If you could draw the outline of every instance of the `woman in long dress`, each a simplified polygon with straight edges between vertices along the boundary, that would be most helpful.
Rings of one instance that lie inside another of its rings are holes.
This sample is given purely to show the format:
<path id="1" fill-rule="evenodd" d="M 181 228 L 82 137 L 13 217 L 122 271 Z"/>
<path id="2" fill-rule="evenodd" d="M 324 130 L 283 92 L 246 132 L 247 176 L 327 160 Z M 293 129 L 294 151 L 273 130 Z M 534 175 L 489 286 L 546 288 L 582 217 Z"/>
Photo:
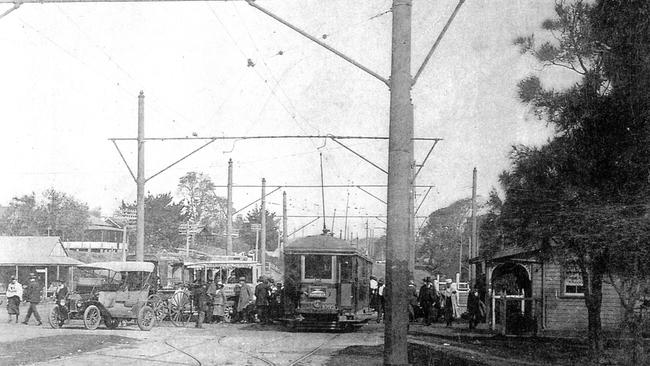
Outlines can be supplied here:
<path id="1" fill-rule="evenodd" d="M 21 284 L 16 280 L 15 276 L 11 276 L 11 280 L 6 290 L 7 306 L 8 316 L 9 314 L 8 322 L 11 322 L 12 318 L 12 315 L 15 315 L 15 322 L 18 323 L 18 319 L 20 312 L 19 306 L 23 295 L 23 289 Z"/>

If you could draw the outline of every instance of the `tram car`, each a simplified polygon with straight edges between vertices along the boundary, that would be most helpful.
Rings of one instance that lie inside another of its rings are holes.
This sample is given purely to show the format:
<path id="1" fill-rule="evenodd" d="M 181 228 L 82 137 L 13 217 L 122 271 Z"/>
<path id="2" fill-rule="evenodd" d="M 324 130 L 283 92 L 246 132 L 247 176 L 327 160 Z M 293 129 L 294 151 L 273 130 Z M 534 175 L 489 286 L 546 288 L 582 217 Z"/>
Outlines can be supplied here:
<path id="1" fill-rule="evenodd" d="M 369 280 L 372 270 L 372 262 L 368 257 L 349 242 L 326 235 L 316 235 L 302 238 L 287 244 L 284 249 L 285 273 L 284 271 L 285 297 L 290 304 L 288 310 L 285 302 L 285 322 L 291 329 L 318 330 L 353 330 L 368 322 L 373 316 L 373 311 L 369 308 L 370 296 Z"/>

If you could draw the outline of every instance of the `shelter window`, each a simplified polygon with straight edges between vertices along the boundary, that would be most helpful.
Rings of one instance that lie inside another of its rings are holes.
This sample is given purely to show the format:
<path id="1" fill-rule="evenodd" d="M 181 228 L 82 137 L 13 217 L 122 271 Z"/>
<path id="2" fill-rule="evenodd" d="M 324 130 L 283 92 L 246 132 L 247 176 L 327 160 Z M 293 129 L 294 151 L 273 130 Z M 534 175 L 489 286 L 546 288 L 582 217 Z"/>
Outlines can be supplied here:
<path id="1" fill-rule="evenodd" d="M 563 295 L 570 297 L 579 297 L 584 296 L 584 290 L 582 276 L 580 270 L 574 266 L 570 266 L 564 268 L 562 279 Z"/>
<path id="2" fill-rule="evenodd" d="M 333 256 L 325 255 L 304 255 L 304 279 L 311 279 L 332 280 L 333 278 L 332 274 L 333 264 Z"/>

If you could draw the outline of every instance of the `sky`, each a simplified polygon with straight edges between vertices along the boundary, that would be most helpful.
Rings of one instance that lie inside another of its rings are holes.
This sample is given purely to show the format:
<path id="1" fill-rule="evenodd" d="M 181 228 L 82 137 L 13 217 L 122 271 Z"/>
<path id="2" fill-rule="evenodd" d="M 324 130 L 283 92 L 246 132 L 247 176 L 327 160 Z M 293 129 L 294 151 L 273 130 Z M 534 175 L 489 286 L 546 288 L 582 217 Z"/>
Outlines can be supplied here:
<path id="1" fill-rule="evenodd" d="M 136 187 L 109 138 L 137 136 L 137 98 L 141 89 L 145 95 L 145 137 L 300 135 L 345 135 L 388 136 L 389 91 L 385 84 L 241 1 L 185 2 L 26 4 L 0 20 L 2 122 L 0 204 L 6 205 L 14 197 L 51 188 L 66 192 L 109 216 L 123 200 L 135 201 Z M 417 184 L 434 186 L 417 215 L 423 215 L 471 195 L 472 168 L 478 168 L 478 194 L 485 197 L 497 183 L 499 173 L 508 168 L 510 147 L 517 144 L 538 145 L 545 142 L 553 132 L 516 99 L 516 82 L 529 75 L 539 75 L 549 86 L 565 83 L 571 76 L 542 69 L 530 56 L 521 54 L 513 44 L 514 37 L 541 32 L 540 23 L 553 15 L 553 0 L 467 0 L 412 91 L 416 137 L 442 137 L 418 177 Z M 146 192 L 177 194 L 178 179 L 188 171 L 206 172 L 218 186 L 227 184 L 227 159 L 234 160 L 234 184 L 260 184 L 265 177 L 268 185 L 320 185 L 319 153 L 323 154 L 324 184 L 385 184 L 387 175 L 333 142 L 321 139 L 218 141 L 148 182 Z M 258 0 L 261 5 L 385 77 L 390 75 L 391 1 L 299 0 Z M 366 216 L 375 236 L 383 234 L 385 204 L 356 188 L 325 190 L 326 215 L 336 214 L 333 231 L 343 230 L 346 207 L 350 216 Z M 458 2 L 414 0 L 412 26 L 412 73 L 419 66 Z M 146 142 L 146 174 L 147 178 L 202 144 L 201 140 Z M 318 215 L 322 211 L 320 189 L 286 188 L 290 215 Z M 351 140 L 343 142 L 380 166 L 387 167 L 388 146 L 386 141 Z M 260 188 L 234 188 L 235 210 L 260 197 Z M 352 235 L 365 237 L 366 218 L 350 218 L 347 224 Z M 136 142 L 122 141 L 119 145 L 134 170 L 136 165 Z M 281 215 L 282 189 L 268 197 L 268 209 Z M 418 141 L 415 146 L 416 160 L 421 163 L 431 145 Z M 289 218 L 290 232 L 312 220 L 312 218 Z M 301 233 L 316 234 L 322 227 L 322 221 L 306 227 Z M 385 188 L 368 188 L 369 192 L 385 200 Z M 418 188 L 418 205 L 427 189 Z M 13 5 L 0 3 L 0 14 Z M 226 196 L 226 188 L 218 188 L 217 193 Z"/>

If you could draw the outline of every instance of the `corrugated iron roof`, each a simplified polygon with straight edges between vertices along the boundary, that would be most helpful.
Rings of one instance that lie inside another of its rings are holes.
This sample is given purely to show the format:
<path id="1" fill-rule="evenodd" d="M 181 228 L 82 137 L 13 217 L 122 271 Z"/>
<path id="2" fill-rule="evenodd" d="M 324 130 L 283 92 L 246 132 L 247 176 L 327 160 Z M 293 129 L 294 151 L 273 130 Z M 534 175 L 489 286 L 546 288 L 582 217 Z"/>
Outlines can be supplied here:
<path id="1" fill-rule="evenodd" d="M 58 237 L 22 236 L 0 236 L 0 265 L 78 265 L 83 263 L 68 256 Z"/>

